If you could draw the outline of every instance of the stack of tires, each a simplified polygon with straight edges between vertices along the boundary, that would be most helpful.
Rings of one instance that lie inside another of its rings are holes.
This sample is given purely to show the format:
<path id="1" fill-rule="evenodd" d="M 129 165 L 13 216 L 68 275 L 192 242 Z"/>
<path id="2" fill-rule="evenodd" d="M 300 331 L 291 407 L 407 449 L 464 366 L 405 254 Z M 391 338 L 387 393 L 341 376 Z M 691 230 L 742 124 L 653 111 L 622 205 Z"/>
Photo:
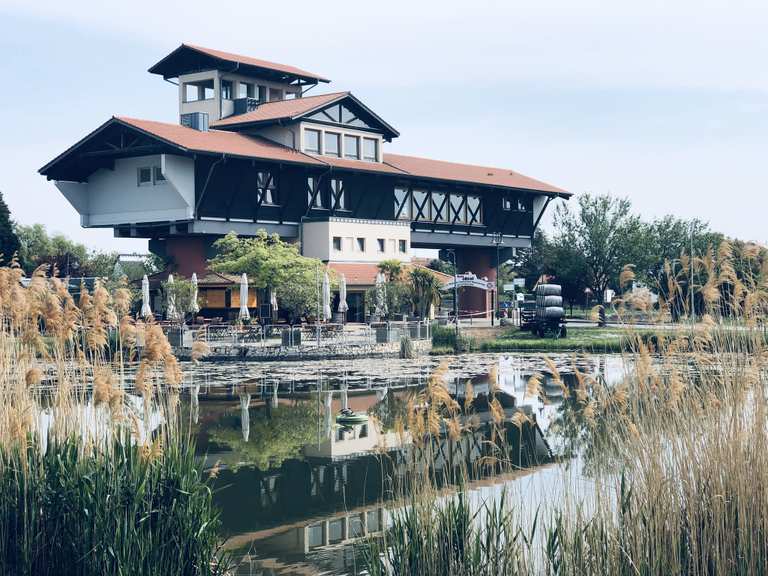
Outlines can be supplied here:
<path id="1" fill-rule="evenodd" d="M 563 306 L 561 292 L 561 286 L 556 284 L 540 284 L 535 287 L 536 305 L 536 326 L 534 331 L 541 337 L 548 335 L 553 335 L 554 337 L 565 336 L 565 312 Z"/>

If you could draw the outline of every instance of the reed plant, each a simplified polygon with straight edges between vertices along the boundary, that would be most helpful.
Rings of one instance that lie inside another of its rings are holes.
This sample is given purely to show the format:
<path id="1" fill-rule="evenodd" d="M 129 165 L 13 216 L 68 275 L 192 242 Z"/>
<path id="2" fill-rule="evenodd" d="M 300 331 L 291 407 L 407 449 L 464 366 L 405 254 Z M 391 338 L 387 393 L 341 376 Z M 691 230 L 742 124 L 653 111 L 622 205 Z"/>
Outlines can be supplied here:
<path id="1" fill-rule="evenodd" d="M 440 495 L 432 474 L 415 486 L 408 503 L 391 508 L 391 527 L 382 538 L 368 538 L 364 547 L 365 567 L 373 574 L 442 574 L 651 575 L 762 575 L 768 570 L 768 422 L 766 322 L 768 318 L 768 261 L 762 251 L 741 251 L 745 261 L 736 261 L 727 244 L 714 253 L 668 264 L 664 296 L 657 308 L 627 292 L 616 305 L 619 316 L 632 309 L 669 318 L 671 306 L 682 322 L 651 337 L 627 322 L 622 338 L 626 372 L 618 383 L 578 371 L 574 361 L 575 384 L 562 387 L 567 407 L 589 445 L 591 487 L 566 483 L 564 498 L 542 505 L 532 522 L 509 510 L 505 499 L 468 505 L 470 494 L 462 487 L 455 496 Z M 447 434 L 452 412 L 461 409 L 445 398 L 440 408 L 439 393 L 428 389 L 417 405 L 428 417 L 411 423 L 410 430 L 416 443 L 430 434 Z M 541 373 L 529 379 L 527 394 L 541 395 Z M 547 373 L 557 382 L 563 383 L 555 363 L 547 362 Z M 498 435 L 496 454 L 505 455 L 504 436 Z M 490 547 L 478 543 L 497 539 Z"/>
<path id="2" fill-rule="evenodd" d="M 27 280 L 18 267 L 0 268 L 0 573 L 24 575 L 157 574 L 220 574 L 228 567 L 219 557 L 218 516 L 212 505 L 211 491 L 194 455 L 194 445 L 178 419 L 178 403 L 182 373 L 160 326 L 151 321 L 137 322 L 130 315 L 130 293 L 124 285 L 111 291 L 97 281 L 91 291 L 82 286 L 77 301 L 68 291 L 66 282 L 39 269 Z M 139 361 L 133 391 L 126 384 L 124 376 L 126 362 Z"/>

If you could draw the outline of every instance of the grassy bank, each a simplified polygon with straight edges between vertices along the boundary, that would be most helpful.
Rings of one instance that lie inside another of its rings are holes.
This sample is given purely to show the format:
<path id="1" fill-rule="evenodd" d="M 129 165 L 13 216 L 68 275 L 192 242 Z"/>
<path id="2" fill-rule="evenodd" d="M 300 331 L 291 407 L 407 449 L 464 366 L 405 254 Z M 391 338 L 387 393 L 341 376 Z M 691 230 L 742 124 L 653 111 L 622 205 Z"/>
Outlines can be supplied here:
<path id="1" fill-rule="evenodd" d="M 112 293 L 97 282 L 92 293 L 84 289 L 77 303 L 60 280 L 46 278 L 41 270 L 22 288 L 19 269 L 0 268 L 0 539 L 0 573 L 23 576 L 116 574 L 135 575 L 207 575 L 223 573 L 227 567 L 219 556 L 219 525 L 208 484 L 194 455 L 194 447 L 177 416 L 181 370 L 159 325 L 135 321 L 129 316 L 130 294 L 120 287 Z M 144 342 L 134 389 L 130 395 L 122 379 L 124 361 L 137 355 L 136 341 Z"/>

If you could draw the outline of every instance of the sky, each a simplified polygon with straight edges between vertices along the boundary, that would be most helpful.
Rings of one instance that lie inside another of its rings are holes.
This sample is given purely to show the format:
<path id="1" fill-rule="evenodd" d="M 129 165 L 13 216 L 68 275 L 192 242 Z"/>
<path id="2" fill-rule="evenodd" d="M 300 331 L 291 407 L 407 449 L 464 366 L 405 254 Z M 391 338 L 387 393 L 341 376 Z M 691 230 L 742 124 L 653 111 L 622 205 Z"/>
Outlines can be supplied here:
<path id="1" fill-rule="evenodd" d="M 172 2 L 34 1 L 0 0 L 0 113 L 0 188 L 17 223 L 41 223 L 95 249 L 146 252 L 146 241 L 113 238 L 111 230 L 81 229 L 76 211 L 36 170 L 114 114 L 177 122 L 177 89 L 146 70 L 183 41 L 294 65 L 333 79 L 312 92 L 350 90 L 402 133 L 385 151 L 512 169 L 576 193 L 607 193 L 628 198 L 645 219 L 669 214 L 708 221 L 713 229 L 746 240 L 768 243 L 766 158 L 768 129 L 767 2 L 687 0 L 631 2 L 618 0 L 476 1 L 293 2 Z"/>

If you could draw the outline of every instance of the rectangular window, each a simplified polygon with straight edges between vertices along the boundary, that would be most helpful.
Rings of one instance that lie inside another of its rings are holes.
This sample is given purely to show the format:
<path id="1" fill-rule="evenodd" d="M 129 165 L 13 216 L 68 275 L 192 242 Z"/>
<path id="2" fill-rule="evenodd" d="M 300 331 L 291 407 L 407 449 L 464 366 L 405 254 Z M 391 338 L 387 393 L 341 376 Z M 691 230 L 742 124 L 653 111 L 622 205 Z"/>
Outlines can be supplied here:
<path id="1" fill-rule="evenodd" d="M 467 220 L 470 225 L 477 224 L 482 224 L 481 201 L 480 196 L 471 196 L 467 195 Z"/>
<path id="2" fill-rule="evenodd" d="M 152 167 L 141 167 L 137 169 L 137 186 L 143 186 L 152 185 Z"/>
<path id="3" fill-rule="evenodd" d="M 384 253 L 385 251 L 385 239 L 381 238 L 379 238 L 378 240 L 377 238 L 378 252 L 380 253 Z"/>
<path id="4" fill-rule="evenodd" d="M 448 222 L 448 212 L 447 195 L 443 192 L 431 192 L 432 217 L 433 221 L 440 222 Z"/>
<path id="5" fill-rule="evenodd" d="M 239 82 L 239 89 L 238 98 L 254 98 L 255 91 L 255 87 L 253 83 Z"/>
<path id="6" fill-rule="evenodd" d="M 458 194 L 450 194 L 450 223 L 465 224 L 466 222 L 466 209 L 465 196 Z"/>
<path id="7" fill-rule="evenodd" d="M 512 199 L 508 197 L 504 197 L 503 199 L 502 197 L 502 209 L 505 211 L 511 211 L 512 209 Z"/>
<path id="8" fill-rule="evenodd" d="M 345 158 L 352 159 L 360 159 L 360 140 L 358 136 L 344 135 L 344 154 Z"/>
<path id="9" fill-rule="evenodd" d="M 530 200 L 530 199 L 517 198 L 517 207 L 518 211 L 524 212 L 532 210 L 532 206 Z"/>
<path id="10" fill-rule="evenodd" d="M 153 173 L 154 181 L 155 184 L 160 184 L 165 182 L 166 180 L 164 176 L 160 167 L 156 165 L 153 169 Z"/>
<path id="11" fill-rule="evenodd" d="M 221 80 L 221 99 L 232 99 L 233 90 L 232 81 L 226 80 Z"/>
<path id="12" fill-rule="evenodd" d="M 184 83 L 184 102 L 192 102 L 202 100 L 214 99 L 214 83 L 213 79 L 194 82 Z"/>
<path id="13" fill-rule="evenodd" d="M 330 156 L 340 157 L 340 134 L 331 132 L 325 132 L 324 137 L 324 154 Z"/>
<path id="14" fill-rule="evenodd" d="M 274 178 L 270 172 L 266 171 L 259 171 L 257 174 L 257 197 L 262 205 L 278 205 L 277 191 Z"/>
<path id="15" fill-rule="evenodd" d="M 270 102 L 274 101 L 278 101 L 283 99 L 283 89 L 269 88 L 269 100 Z"/>
<path id="16" fill-rule="evenodd" d="M 358 251 L 364 253 L 366 250 L 366 239 L 364 238 L 358 238 L 356 239 L 357 247 Z"/>
<path id="17" fill-rule="evenodd" d="M 414 189 L 412 192 L 412 200 L 413 204 L 412 211 L 413 219 L 422 221 L 426 220 L 430 220 L 430 216 L 429 193 L 424 190 L 418 190 Z"/>
<path id="18" fill-rule="evenodd" d="M 369 138 L 364 138 L 363 141 L 364 146 L 363 153 L 363 160 L 368 161 L 374 162 L 378 161 L 378 140 Z"/>
<path id="19" fill-rule="evenodd" d="M 407 241 L 402 239 L 398 241 L 399 251 L 401 253 L 405 254 L 407 251 Z"/>
<path id="20" fill-rule="evenodd" d="M 395 201 L 394 211 L 396 219 L 405 220 L 411 220 L 411 211 L 410 194 L 408 189 L 404 187 L 397 187 L 394 189 Z"/>
<path id="21" fill-rule="evenodd" d="M 339 253 L 342 249 L 342 241 L 341 237 L 335 236 L 333 238 L 333 250 Z"/>
<path id="22" fill-rule="evenodd" d="M 315 189 L 317 185 L 317 181 L 315 177 L 307 177 L 307 190 L 308 206 L 315 208 L 323 208 L 324 206 L 323 196 L 322 189 L 318 191 L 316 196 L 314 195 Z"/>
<path id="23" fill-rule="evenodd" d="M 334 210 L 346 210 L 347 208 L 346 197 L 343 180 L 339 179 L 332 179 L 330 182 L 331 193 L 332 197 L 332 205 Z"/>
<path id="24" fill-rule="evenodd" d="M 262 102 L 266 100 L 267 88 L 264 86 L 260 85 L 256 85 L 255 88 L 255 95 L 254 97 L 260 102 Z"/>
<path id="25" fill-rule="evenodd" d="M 320 154 L 320 130 L 305 129 L 304 134 L 304 150 L 309 153 Z"/>

